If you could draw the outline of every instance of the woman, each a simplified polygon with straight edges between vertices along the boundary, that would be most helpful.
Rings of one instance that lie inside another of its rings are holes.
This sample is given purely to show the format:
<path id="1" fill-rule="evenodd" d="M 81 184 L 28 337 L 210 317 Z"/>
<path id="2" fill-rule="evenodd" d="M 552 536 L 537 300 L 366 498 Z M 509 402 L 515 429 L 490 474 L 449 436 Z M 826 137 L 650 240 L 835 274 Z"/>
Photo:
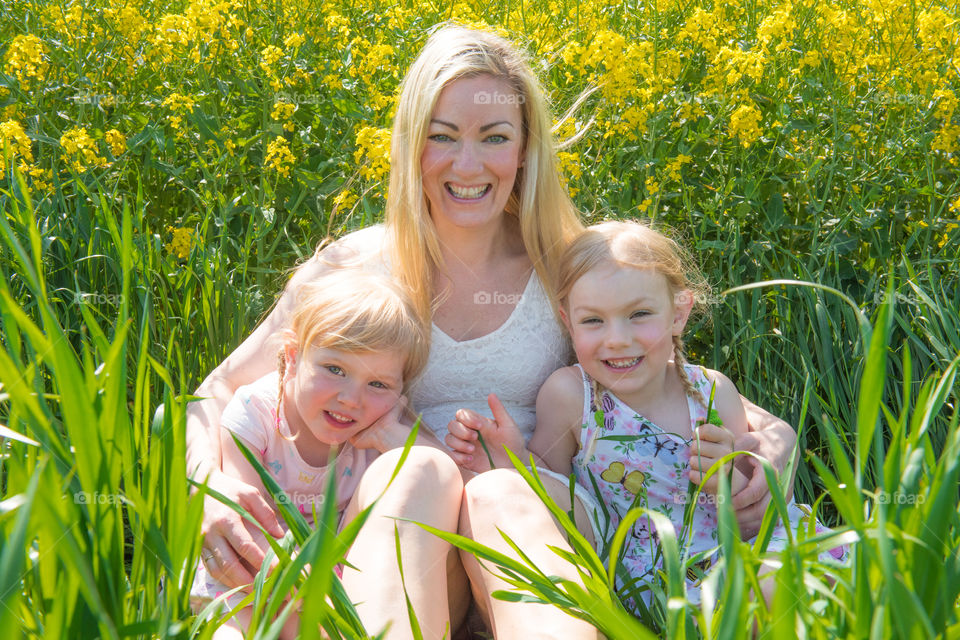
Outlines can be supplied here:
<path id="1" fill-rule="evenodd" d="M 569 363 L 572 353 L 550 304 L 551 274 L 563 248 L 582 227 L 556 170 L 549 110 L 530 66 L 509 42 L 491 34 L 447 26 L 434 33 L 403 81 L 394 124 L 385 225 L 352 233 L 299 268 L 273 312 L 203 383 L 196 394 L 210 399 L 190 405 L 188 465 L 215 488 L 245 506 L 272 533 L 280 533 L 273 515 L 258 492 L 221 474 L 216 434 L 221 410 L 236 388 L 268 372 L 274 361 L 266 339 L 285 325 L 297 289 L 326 270 L 348 263 L 388 271 L 410 289 L 422 313 L 433 321 L 433 345 L 425 374 L 412 391 L 411 400 L 426 424 L 442 436 L 448 422 L 476 420 L 489 393 L 496 393 L 522 428 L 532 429 L 535 397 L 540 384 L 554 370 Z M 378 515 L 401 515 L 453 530 L 512 555 L 498 532 L 508 533 L 547 573 L 577 577 L 546 545 L 567 546 L 546 509 L 515 473 L 499 469 L 468 480 L 460 501 L 450 494 L 450 466 L 427 448 L 417 448 L 400 479 L 377 506 Z M 422 577 L 405 583 L 427 637 L 441 637 L 447 621 L 458 627 L 469 601 L 469 587 L 497 637 L 596 638 L 596 631 L 551 607 L 493 600 L 488 594 L 506 586 L 465 553 L 462 567 L 446 545 L 412 527 L 400 529 L 405 574 Z M 393 519 L 371 517 L 347 558 L 362 571 L 344 573 L 346 590 L 364 603 L 357 609 L 371 631 L 392 622 L 391 637 L 410 637 L 393 553 Z M 251 580 L 249 565 L 260 566 L 264 542 L 224 506 L 209 500 L 204 518 L 204 559 L 211 574 L 230 585 Z M 782 471 L 793 449 L 795 435 L 789 426 L 745 402 L 755 432 L 737 445 L 765 455 Z M 743 529 L 755 528 L 765 503 L 765 486 L 758 474 L 735 500 Z M 399 409 L 370 429 L 380 451 L 402 445 L 408 428 L 398 421 Z M 366 472 L 357 509 L 376 496 L 393 469 L 390 456 L 380 456 L 383 464 Z M 548 480 L 552 492 L 562 503 L 567 487 Z M 502 407 L 491 400 L 495 418 Z"/>

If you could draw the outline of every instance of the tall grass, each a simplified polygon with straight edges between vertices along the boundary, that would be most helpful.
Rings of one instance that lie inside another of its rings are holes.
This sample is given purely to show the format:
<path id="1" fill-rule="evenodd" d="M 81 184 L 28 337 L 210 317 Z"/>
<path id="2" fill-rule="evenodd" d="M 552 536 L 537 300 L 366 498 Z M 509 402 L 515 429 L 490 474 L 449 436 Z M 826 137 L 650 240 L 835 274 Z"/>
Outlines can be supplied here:
<path id="1" fill-rule="evenodd" d="M 765 285 L 718 295 L 689 334 L 690 359 L 727 372 L 746 396 L 782 417 L 799 431 L 798 499 L 815 505 L 836 534 L 804 539 L 778 556 L 777 595 L 769 607 L 750 598 L 761 552 L 723 529 L 723 565 L 705 578 L 701 608 L 686 603 L 682 577 L 690 560 L 667 542 L 666 569 L 640 622 L 660 637 L 742 636 L 754 621 L 762 635 L 822 637 L 959 637 L 958 600 L 957 356 L 960 352 L 957 152 L 933 151 L 933 139 L 960 114 L 946 113 L 940 89 L 956 93 L 956 3 L 803 2 L 792 5 L 793 28 L 762 45 L 783 5 L 771 2 L 523 3 L 400 3 L 387 9 L 367 2 L 229 4 L 215 12 L 186 14 L 211 2 L 128 2 L 141 32 L 101 1 L 0 3 L 0 126 L 17 121 L 27 134 L 33 162 L 5 147 L 0 200 L 0 637 L 209 637 L 215 626 L 191 614 L 187 596 L 199 550 L 200 497 L 191 496 L 184 472 L 184 407 L 201 378 L 250 332 L 282 286 L 287 269 L 309 255 L 318 239 L 377 222 L 382 205 L 382 149 L 360 141 L 359 131 L 389 126 L 391 93 L 434 23 L 451 17 L 506 26 L 534 55 L 548 91 L 561 110 L 588 86 L 601 86 L 560 133 L 567 137 L 593 123 L 560 163 L 586 218 L 650 216 L 677 229 L 718 291 L 774 280 L 802 280 L 822 287 Z M 305 628 L 363 638 L 344 596 L 325 570 L 343 544 L 296 526 L 299 555 L 277 548 L 283 570 L 259 583 L 257 628 L 265 638 L 293 589 L 308 603 Z M 611 571 L 573 536 L 586 592 L 473 548 L 489 563 L 501 563 L 525 598 L 541 598 L 592 620 L 614 637 L 643 637 L 610 586 Z M 14 40 L 31 34 L 43 41 L 47 74 L 21 82 L 9 62 Z M 713 44 L 743 55 L 766 50 L 762 75 L 714 83 L 726 63 L 710 51 Z M 77 171 L 60 136 L 83 126 L 108 164 Z M 734 111 L 752 103 L 760 114 L 760 137 L 748 145 L 730 129 Z M 264 162 L 268 143 L 284 138 L 295 156 L 287 178 Z M 697 42 L 681 31 L 701 9 L 724 31 Z M 853 551 L 846 566 L 821 564 L 816 554 L 841 538 Z M 284 94 L 297 100 L 291 131 L 271 113 Z M 114 127 L 124 136 L 127 150 L 112 154 L 104 133 Z M 173 93 L 195 100 L 191 111 L 163 104 Z M 10 167 L 51 172 L 26 178 L 33 200 Z M 163 35 L 177 36 L 170 63 L 163 60 Z M 173 230 L 190 232 L 184 252 L 172 246 Z M 268 46 L 281 48 L 284 58 L 262 68 Z M 682 154 L 692 157 L 673 177 L 668 167 Z M 394 52 L 377 61 L 376 44 L 392 45 Z M 306 38 L 299 48 L 284 43 L 293 33 Z M 816 51 L 821 59 L 811 67 L 800 60 Z M 308 579 L 297 572 L 307 561 L 315 567 Z"/>

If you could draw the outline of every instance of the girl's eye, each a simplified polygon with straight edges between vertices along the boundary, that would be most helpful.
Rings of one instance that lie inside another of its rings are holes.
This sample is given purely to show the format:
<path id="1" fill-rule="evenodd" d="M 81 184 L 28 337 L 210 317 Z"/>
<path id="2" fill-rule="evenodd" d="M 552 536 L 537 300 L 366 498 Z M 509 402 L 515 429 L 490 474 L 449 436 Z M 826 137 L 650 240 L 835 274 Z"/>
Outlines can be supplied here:
<path id="1" fill-rule="evenodd" d="M 378 381 L 374 381 L 370 383 L 370 385 L 380 389 L 389 389 L 388 385 L 382 382 Z"/>
<path id="2" fill-rule="evenodd" d="M 636 311 L 631 314 L 631 318 L 634 319 L 641 318 L 650 315 L 650 312 L 646 310 L 639 310 L 637 311 Z"/>
<path id="3" fill-rule="evenodd" d="M 592 317 L 590 318 L 586 318 L 584 319 L 579 323 L 584 324 L 598 324 L 602 322 L 600 318 Z"/>
<path id="4" fill-rule="evenodd" d="M 335 375 L 341 376 L 344 375 L 343 369 L 341 367 L 334 365 L 325 365 L 325 368 L 330 372 Z"/>

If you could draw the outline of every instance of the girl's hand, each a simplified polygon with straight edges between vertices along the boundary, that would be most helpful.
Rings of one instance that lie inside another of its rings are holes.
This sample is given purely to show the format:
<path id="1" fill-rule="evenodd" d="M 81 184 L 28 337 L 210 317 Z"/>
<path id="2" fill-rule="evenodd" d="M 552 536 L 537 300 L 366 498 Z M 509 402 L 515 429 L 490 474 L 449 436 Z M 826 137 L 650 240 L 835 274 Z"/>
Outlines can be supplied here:
<path id="1" fill-rule="evenodd" d="M 391 449 L 404 446 L 406 439 L 410 432 L 410 427 L 401 423 L 401 417 L 406 409 L 408 402 L 406 396 L 400 395 L 396 404 L 375 422 L 350 438 L 350 442 L 356 449 L 377 449 L 381 454 Z"/>
<path id="2" fill-rule="evenodd" d="M 719 460 L 733 451 L 735 438 L 733 433 L 726 429 L 710 423 L 700 425 L 696 430 L 690 453 L 690 480 L 698 484 L 703 484 L 703 490 L 715 495 L 718 487 L 718 476 L 715 472 L 704 484 L 703 479 L 709 469 Z M 743 488 L 747 482 L 746 476 L 735 470 L 736 477 L 732 478 L 731 493 L 735 494 Z M 733 465 L 729 462 L 724 465 L 728 469 Z"/>
<path id="3" fill-rule="evenodd" d="M 452 451 L 451 457 L 462 467 L 478 473 L 490 470 L 490 462 L 477 437 L 481 434 L 496 467 L 512 468 L 512 464 L 504 450 L 504 446 L 521 457 L 525 457 L 525 442 L 521 431 L 495 394 L 490 394 L 487 399 L 493 418 L 489 418 L 467 409 L 458 410 L 455 419 L 448 424 L 448 434 L 445 439 L 446 444 Z"/>

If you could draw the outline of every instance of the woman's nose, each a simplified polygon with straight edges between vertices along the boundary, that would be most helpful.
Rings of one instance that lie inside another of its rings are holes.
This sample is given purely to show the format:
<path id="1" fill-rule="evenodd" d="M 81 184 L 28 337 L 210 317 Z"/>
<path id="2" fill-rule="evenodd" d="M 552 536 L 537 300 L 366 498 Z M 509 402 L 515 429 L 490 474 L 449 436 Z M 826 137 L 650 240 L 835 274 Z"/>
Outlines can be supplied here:
<path id="1" fill-rule="evenodd" d="M 474 144 L 469 142 L 461 141 L 457 146 L 453 161 L 453 169 L 458 174 L 466 176 L 470 176 L 478 174 L 482 169 L 482 163 L 478 150 Z"/>

